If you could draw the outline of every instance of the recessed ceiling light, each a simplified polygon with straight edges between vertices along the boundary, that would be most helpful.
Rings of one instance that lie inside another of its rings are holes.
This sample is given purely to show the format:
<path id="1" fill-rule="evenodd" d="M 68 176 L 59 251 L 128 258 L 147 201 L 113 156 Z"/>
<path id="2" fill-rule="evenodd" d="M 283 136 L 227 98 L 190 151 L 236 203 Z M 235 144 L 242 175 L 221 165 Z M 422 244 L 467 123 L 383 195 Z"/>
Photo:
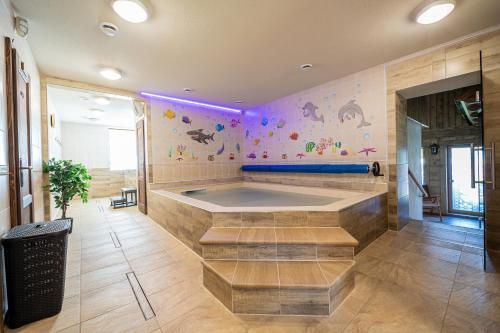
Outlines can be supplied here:
<path id="1" fill-rule="evenodd" d="M 138 0 L 113 0 L 112 6 L 115 12 L 121 17 L 125 20 L 134 23 L 140 23 L 146 21 L 148 18 L 148 12 L 146 7 L 142 1 Z"/>
<path id="2" fill-rule="evenodd" d="M 420 10 L 416 16 L 416 21 L 421 24 L 431 24 L 439 21 L 443 19 L 451 13 L 455 7 L 455 0 L 438 0 L 430 3 L 425 6 Z"/>
<path id="3" fill-rule="evenodd" d="M 114 37 L 118 32 L 118 27 L 115 25 L 111 23 L 107 22 L 103 22 L 99 25 L 101 30 L 106 36 L 110 37 Z"/>
<path id="4" fill-rule="evenodd" d="M 118 80 L 122 78 L 122 74 L 120 70 L 114 68 L 104 67 L 99 70 L 100 75 L 109 80 Z"/>
<path id="5" fill-rule="evenodd" d="M 104 112 L 103 110 L 99 109 L 89 109 L 87 113 L 84 117 L 85 118 L 89 120 L 94 121 L 100 120 Z"/>
<path id="6" fill-rule="evenodd" d="M 244 101 L 242 100 L 238 100 L 236 101 L 235 102 L 235 103 L 240 104 L 244 103 Z"/>
<path id="7" fill-rule="evenodd" d="M 193 92 L 193 89 L 189 88 L 183 88 L 183 91 L 188 93 Z"/>
<path id="8" fill-rule="evenodd" d="M 94 102 L 102 106 L 105 106 L 110 104 L 111 103 L 111 99 L 107 97 L 103 96 L 98 96 L 94 97 Z"/>
<path id="9" fill-rule="evenodd" d="M 306 71 L 312 68 L 313 66 L 314 65 L 307 63 L 309 64 L 302 64 L 300 67 L 301 70 Z"/>

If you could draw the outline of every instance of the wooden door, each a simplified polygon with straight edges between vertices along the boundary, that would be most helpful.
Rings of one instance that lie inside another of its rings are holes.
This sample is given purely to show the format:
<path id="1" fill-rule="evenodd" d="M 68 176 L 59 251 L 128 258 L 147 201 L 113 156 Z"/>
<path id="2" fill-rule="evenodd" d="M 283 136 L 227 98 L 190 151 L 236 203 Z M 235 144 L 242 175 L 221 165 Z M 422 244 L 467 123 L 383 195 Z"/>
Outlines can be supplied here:
<path id="1" fill-rule="evenodd" d="M 145 139 L 144 120 L 142 119 L 136 123 L 136 134 L 137 156 L 137 162 L 138 202 L 138 207 L 140 212 L 147 215 L 147 209 L 146 186 L 146 172 L 145 149 Z"/>
<path id="2" fill-rule="evenodd" d="M 6 38 L 5 41 L 7 87 L 8 109 L 9 167 L 11 171 L 10 182 L 11 226 L 33 222 L 33 199 L 32 180 L 31 131 L 31 121 L 29 99 L 29 89 L 30 87 L 29 76 L 24 69 L 24 65 L 20 59 L 15 49 L 11 47 L 10 39 Z"/>

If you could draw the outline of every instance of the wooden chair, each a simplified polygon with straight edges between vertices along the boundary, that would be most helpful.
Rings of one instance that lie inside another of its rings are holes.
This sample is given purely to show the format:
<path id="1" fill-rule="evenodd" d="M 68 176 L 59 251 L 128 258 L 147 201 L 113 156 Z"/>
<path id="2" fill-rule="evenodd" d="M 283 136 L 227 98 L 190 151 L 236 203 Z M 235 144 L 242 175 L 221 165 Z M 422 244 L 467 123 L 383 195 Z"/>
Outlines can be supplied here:
<path id="1" fill-rule="evenodd" d="M 442 222 L 443 221 L 442 216 L 442 212 L 440 204 L 440 196 L 431 196 L 427 185 L 422 185 L 423 190 L 424 188 L 425 194 L 423 198 L 423 209 L 430 209 L 431 213 L 434 211 L 434 208 L 437 208 L 439 212 L 440 221 Z"/>

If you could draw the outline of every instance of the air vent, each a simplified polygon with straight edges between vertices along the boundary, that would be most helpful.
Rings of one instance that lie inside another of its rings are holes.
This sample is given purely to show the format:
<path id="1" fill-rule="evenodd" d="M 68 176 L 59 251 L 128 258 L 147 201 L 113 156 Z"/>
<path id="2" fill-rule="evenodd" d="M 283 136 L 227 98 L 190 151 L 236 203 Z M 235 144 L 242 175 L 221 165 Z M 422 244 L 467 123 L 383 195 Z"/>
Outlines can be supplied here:
<path id="1" fill-rule="evenodd" d="M 118 33 L 118 27 L 115 25 L 111 23 L 107 22 L 103 22 L 100 24 L 100 28 L 101 30 L 106 36 L 113 37 Z"/>

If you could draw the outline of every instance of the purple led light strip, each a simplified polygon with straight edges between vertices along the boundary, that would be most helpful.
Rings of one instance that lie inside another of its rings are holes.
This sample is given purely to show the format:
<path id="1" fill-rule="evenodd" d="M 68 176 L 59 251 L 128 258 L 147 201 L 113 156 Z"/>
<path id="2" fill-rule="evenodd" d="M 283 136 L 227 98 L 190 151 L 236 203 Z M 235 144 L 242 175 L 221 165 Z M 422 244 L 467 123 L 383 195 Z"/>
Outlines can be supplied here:
<path id="1" fill-rule="evenodd" d="M 241 113 L 242 110 L 226 107 L 210 104 L 183 99 L 172 97 L 144 92 L 140 92 L 140 95 L 155 98 L 171 101 L 181 103 L 193 105 L 210 108 L 219 110 L 224 111 L 239 113 Z"/>

